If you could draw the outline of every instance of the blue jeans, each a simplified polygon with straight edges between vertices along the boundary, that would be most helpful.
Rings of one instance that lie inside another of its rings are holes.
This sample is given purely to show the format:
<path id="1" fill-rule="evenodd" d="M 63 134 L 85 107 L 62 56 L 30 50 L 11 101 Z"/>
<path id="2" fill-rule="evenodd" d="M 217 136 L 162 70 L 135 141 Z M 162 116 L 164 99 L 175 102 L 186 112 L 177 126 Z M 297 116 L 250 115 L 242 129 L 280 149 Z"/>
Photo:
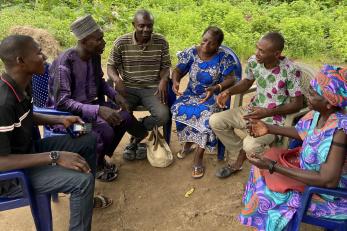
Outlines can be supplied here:
<path id="1" fill-rule="evenodd" d="M 71 194 L 70 199 L 70 220 L 69 231 L 87 231 L 91 230 L 92 215 L 93 211 L 94 178 L 96 167 L 96 154 L 95 150 L 96 146 L 96 140 L 94 136 L 89 134 L 76 138 L 72 138 L 68 135 L 64 136 L 58 136 L 46 138 L 35 142 L 34 153 L 46 152 L 54 150 L 61 151 L 66 151 L 78 153 L 85 158 L 91 168 L 92 173 L 84 173 L 72 170 L 59 166 L 44 166 L 31 168 L 27 170 L 31 185 L 36 193 L 55 193 L 62 192 L 67 194 Z"/>

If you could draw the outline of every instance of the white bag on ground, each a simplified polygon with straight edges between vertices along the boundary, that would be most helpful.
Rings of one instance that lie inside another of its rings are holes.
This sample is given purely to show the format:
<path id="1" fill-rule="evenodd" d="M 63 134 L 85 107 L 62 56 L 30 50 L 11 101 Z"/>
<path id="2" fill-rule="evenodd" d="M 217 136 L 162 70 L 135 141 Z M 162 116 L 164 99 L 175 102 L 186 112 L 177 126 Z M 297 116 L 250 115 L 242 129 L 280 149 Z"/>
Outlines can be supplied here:
<path id="1" fill-rule="evenodd" d="M 165 140 L 162 134 L 158 131 L 158 127 L 156 126 L 150 134 L 150 135 L 147 141 L 147 158 L 150 164 L 155 167 L 166 167 L 170 165 L 173 161 L 173 156 L 171 150 L 169 146 Z"/>

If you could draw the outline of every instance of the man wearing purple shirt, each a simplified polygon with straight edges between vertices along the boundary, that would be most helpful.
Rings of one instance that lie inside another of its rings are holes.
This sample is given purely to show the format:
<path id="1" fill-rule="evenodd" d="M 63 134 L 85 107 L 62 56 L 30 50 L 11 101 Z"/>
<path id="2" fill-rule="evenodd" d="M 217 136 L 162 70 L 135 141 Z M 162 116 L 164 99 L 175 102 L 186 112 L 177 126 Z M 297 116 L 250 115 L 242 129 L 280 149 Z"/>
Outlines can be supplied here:
<path id="1" fill-rule="evenodd" d="M 75 115 L 79 115 L 84 121 L 92 123 L 92 129 L 97 138 L 97 179 L 104 181 L 111 181 L 117 178 L 117 170 L 115 166 L 108 163 L 105 159 L 105 155 L 111 156 L 126 131 L 140 140 L 147 136 L 147 132 L 144 126 L 135 119 L 128 111 L 128 107 L 124 98 L 104 81 L 101 63 L 101 56 L 105 46 L 104 35 L 101 29 L 90 15 L 88 15 L 75 21 L 71 26 L 71 30 L 78 39 L 77 46 L 66 51 L 57 58 L 52 64 L 50 69 L 49 94 L 48 106 L 52 106 L 59 110 L 70 112 Z M 114 102 L 105 102 L 105 95 Z"/>

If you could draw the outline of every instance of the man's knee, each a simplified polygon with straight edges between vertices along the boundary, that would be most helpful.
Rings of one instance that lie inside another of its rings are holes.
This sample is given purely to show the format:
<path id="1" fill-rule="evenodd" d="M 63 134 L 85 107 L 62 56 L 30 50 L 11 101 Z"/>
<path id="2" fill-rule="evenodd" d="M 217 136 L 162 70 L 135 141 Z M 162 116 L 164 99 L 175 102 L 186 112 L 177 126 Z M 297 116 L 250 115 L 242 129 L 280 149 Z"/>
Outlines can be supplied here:
<path id="1" fill-rule="evenodd" d="M 76 174 L 75 179 L 74 177 L 75 181 L 76 190 L 77 190 L 83 193 L 93 191 L 94 189 L 95 178 L 94 177 L 91 173 L 78 173 L 80 174 Z"/>
<path id="2" fill-rule="evenodd" d="M 165 107 L 161 107 L 160 109 L 155 111 L 155 112 L 151 115 L 155 118 L 157 126 L 161 126 L 165 124 L 171 119 L 170 116 L 170 115 L 168 107 L 164 106 Z"/>
<path id="3" fill-rule="evenodd" d="M 264 151 L 266 144 L 260 143 L 262 142 L 257 142 L 255 138 L 249 136 L 245 136 L 247 137 L 243 140 L 243 150 L 247 153 L 260 153 Z"/>
<path id="4" fill-rule="evenodd" d="M 84 151 L 88 153 L 95 153 L 97 139 L 95 135 L 91 132 L 87 134 L 81 136 L 77 139 L 75 140 L 81 142 L 83 150 Z"/>
<path id="5" fill-rule="evenodd" d="M 209 124 L 213 131 L 214 130 L 223 130 L 228 128 L 228 126 L 226 126 L 226 124 L 223 118 L 220 114 L 221 113 L 215 113 L 211 115 L 209 120 Z"/>

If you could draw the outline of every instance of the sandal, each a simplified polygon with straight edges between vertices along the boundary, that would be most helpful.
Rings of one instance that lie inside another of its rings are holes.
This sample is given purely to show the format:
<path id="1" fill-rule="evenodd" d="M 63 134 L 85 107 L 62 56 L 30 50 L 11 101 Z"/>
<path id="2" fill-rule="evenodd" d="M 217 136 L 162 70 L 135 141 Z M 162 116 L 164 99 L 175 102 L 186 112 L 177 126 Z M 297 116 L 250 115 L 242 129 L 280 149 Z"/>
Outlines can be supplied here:
<path id="1" fill-rule="evenodd" d="M 234 167 L 229 164 L 217 170 L 216 175 L 217 177 L 222 178 L 226 178 L 237 172 L 242 170 L 242 166 L 239 168 L 238 169 Z"/>
<path id="2" fill-rule="evenodd" d="M 95 197 L 94 195 L 93 204 L 93 208 L 99 209 L 99 208 L 103 209 L 108 207 L 113 204 L 113 200 L 106 197 L 107 196 L 100 195 L 96 195 Z"/>
<path id="3" fill-rule="evenodd" d="M 136 154 L 135 152 L 135 157 L 137 160 L 141 160 L 146 159 L 147 155 L 147 145 L 144 143 L 138 143 L 137 145 Z"/>
<path id="4" fill-rule="evenodd" d="M 118 176 L 118 174 L 111 169 L 105 169 L 98 171 L 96 174 L 96 179 L 103 182 L 110 182 L 115 180 Z"/>
<path id="5" fill-rule="evenodd" d="M 194 165 L 192 168 L 192 177 L 196 179 L 202 178 L 204 176 L 204 172 L 205 170 L 204 166 L 202 166 Z"/>
<path id="6" fill-rule="evenodd" d="M 104 163 L 104 169 L 112 171 L 115 173 L 118 173 L 118 168 L 115 164 L 111 163 L 110 163 L 105 160 Z"/>
<path id="7" fill-rule="evenodd" d="M 192 146 L 187 150 L 185 150 L 182 148 L 183 149 L 176 154 L 178 159 L 184 159 L 187 155 L 191 153 L 195 150 L 195 146 L 192 147 Z"/>

